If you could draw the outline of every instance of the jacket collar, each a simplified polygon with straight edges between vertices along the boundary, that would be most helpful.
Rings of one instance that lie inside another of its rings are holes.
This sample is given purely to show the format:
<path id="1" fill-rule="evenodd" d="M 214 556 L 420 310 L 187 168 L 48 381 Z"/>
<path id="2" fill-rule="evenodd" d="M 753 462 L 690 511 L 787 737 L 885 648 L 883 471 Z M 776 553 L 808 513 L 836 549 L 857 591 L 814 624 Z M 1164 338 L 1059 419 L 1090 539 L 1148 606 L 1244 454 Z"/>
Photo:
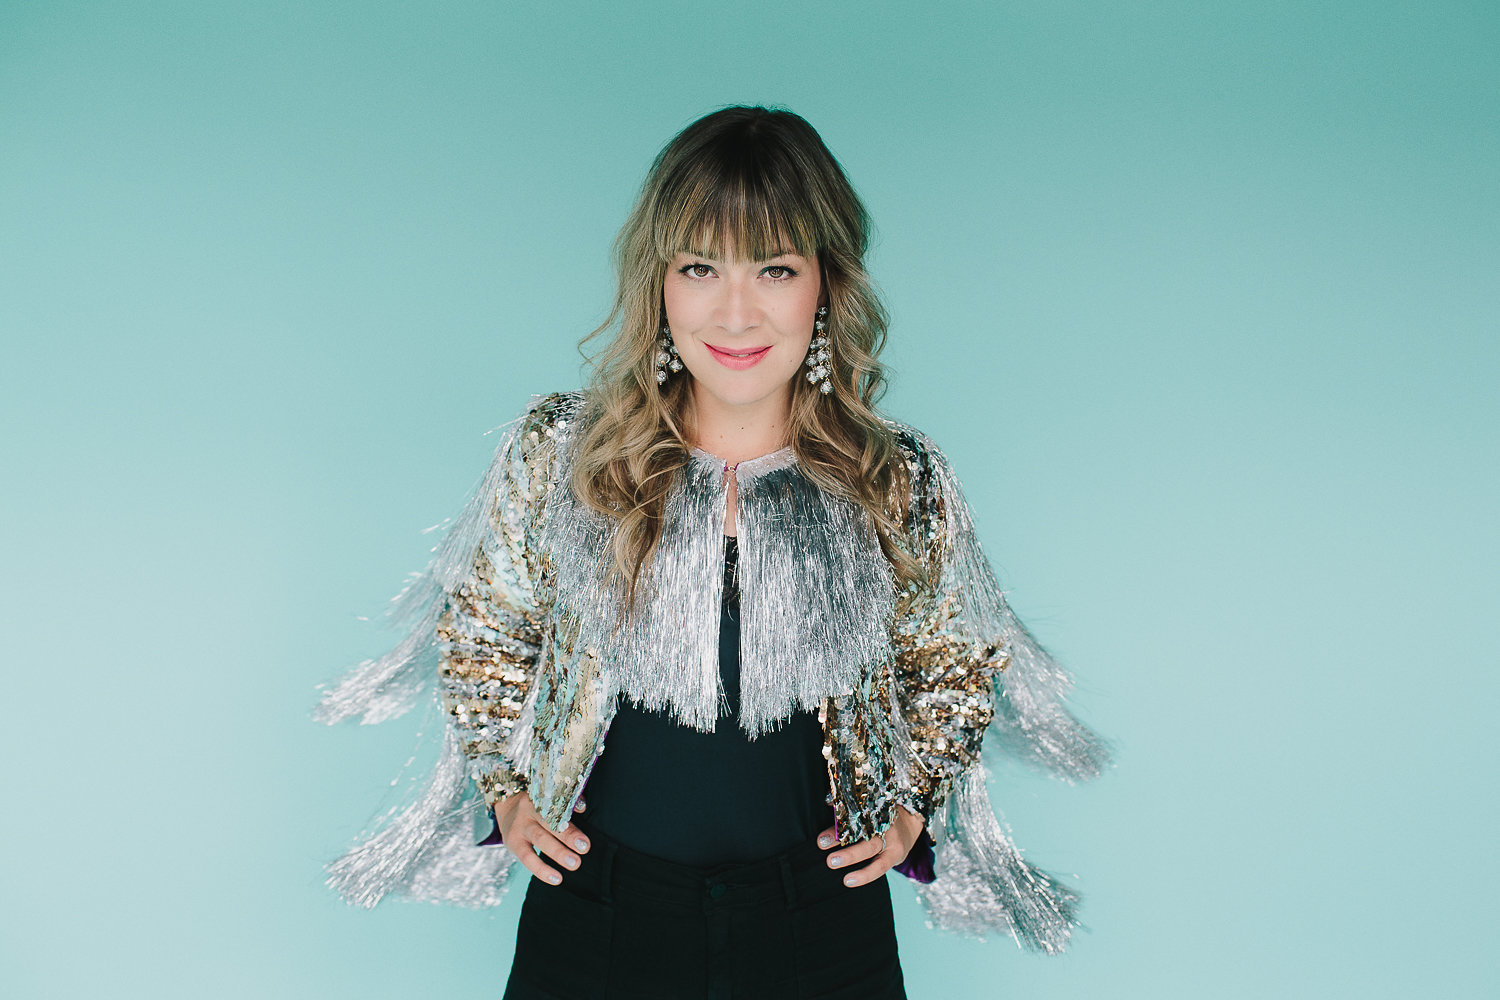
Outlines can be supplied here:
<path id="1" fill-rule="evenodd" d="M 738 482 L 743 482 L 796 464 L 796 452 L 791 446 L 786 446 L 758 457 L 742 461 L 733 467 Z M 690 449 L 690 460 L 696 463 L 706 463 L 723 471 L 728 468 L 728 464 L 722 459 L 700 448 Z"/>

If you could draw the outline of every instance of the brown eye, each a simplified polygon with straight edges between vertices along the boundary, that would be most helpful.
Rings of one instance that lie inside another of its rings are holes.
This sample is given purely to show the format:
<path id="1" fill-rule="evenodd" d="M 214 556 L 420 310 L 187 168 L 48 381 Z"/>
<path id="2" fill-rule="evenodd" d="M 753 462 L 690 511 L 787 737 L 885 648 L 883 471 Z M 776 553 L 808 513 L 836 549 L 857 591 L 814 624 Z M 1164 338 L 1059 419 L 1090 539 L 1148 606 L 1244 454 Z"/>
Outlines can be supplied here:
<path id="1" fill-rule="evenodd" d="M 796 271 L 789 267 L 780 265 L 774 265 L 766 268 L 764 272 L 773 280 L 778 281 L 784 280 L 796 275 Z M 769 272 L 780 272 L 774 274 Z"/>

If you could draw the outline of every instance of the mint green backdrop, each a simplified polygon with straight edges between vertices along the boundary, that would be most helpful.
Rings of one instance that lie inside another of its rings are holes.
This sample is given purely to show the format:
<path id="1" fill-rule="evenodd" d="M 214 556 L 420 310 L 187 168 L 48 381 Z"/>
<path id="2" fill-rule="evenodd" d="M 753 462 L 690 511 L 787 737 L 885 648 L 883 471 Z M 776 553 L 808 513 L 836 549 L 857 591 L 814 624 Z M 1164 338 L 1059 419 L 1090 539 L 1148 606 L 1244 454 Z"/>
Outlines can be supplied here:
<path id="1" fill-rule="evenodd" d="M 424 724 L 421 711 L 379 727 L 321 728 L 307 718 L 319 684 L 387 641 L 370 622 L 431 544 L 418 530 L 452 513 L 489 458 L 493 428 L 537 393 L 578 385 L 577 339 L 604 316 L 609 243 L 655 150 L 681 126 L 724 103 L 781 103 L 810 119 L 845 165 L 879 225 L 871 264 L 892 308 L 890 413 L 924 428 L 950 451 L 1014 604 L 1079 676 L 1078 710 L 1119 745 L 1119 765 L 1097 783 L 1073 786 L 997 770 L 992 793 L 1032 860 L 1077 879 L 1090 929 L 1060 958 L 930 932 L 904 879 L 893 882 L 912 997 L 1493 996 L 1496 866 L 1497 377 L 1500 373 L 1500 16 L 1491 2 L 794 4 L 8 3 L 0 5 L 0 359 L 4 820 L 0 827 L 0 993 L 14 998 L 498 996 L 509 964 L 519 893 L 494 912 L 395 904 L 355 911 L 322 888 L 320 866 L 379 813 Z"/>

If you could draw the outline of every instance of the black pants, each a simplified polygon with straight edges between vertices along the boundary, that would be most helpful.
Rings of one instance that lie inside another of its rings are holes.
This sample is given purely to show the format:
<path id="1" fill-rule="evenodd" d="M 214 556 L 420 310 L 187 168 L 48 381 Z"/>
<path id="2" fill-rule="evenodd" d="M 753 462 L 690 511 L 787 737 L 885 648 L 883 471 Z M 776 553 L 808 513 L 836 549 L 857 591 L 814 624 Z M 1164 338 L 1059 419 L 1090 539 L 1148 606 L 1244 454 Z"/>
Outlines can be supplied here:
<path id="1" fill-rule="evenodd" d="M 887 879 L 854 888 L 841 884 L 845 871 L 826 867 L 827 853 L 811 842 L 774 857 L 747 865 L 694 868 L 636 853 L 579 822 L 593 845 L 577 871 L 564 870 L 560 887 L 532 878 L 518 865 L 512 876 L 529 879 L 505 1000 L 631 998 L 704 1000 L 708 998 L 846 998 L 850 1000 L 905 1000 Z"/>

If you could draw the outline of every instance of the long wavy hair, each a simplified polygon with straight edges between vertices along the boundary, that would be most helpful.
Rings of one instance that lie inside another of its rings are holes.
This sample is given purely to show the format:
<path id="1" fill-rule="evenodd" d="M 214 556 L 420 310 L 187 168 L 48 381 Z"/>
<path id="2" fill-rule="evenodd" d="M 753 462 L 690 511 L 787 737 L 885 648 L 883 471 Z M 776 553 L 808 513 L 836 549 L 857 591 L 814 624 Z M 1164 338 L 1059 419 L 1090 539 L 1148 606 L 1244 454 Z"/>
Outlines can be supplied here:
<path id="1" fill-rule="evenodd" d="M 634 606 L 640 572 L 651 562 L 661 537 L 666 497 L 695 440 L 690 376 L 685 372 L 658 385 L 655 375 L 659 333 L 665 321 L 663 287 L 667 265 L 677 252 L 687 250 L 724 258 L 729 247 L 756 261 L 787 245 L 819 265 L 828 305 L 825 334 L 832 344 L 832 393 L 824 394 L 804 378 L 794 378 L 788 437 L 803 472 L 822 490 L 857 503 L 868 513 L 899 585 L 922 578 L 920 565 L 898 540 L 910 485 L 893 434 L 874 407 L 885 386 L 884 367 L 876 360 L 887 335 L 888 315 L 863 265 L 871 228 L 867 211 L 818 133 L 802 117 L 783 109 L 732 105 L 689 124 L 659 152 L 614 246 L 617 289 L 609 317 L 582 340 L 584 346 L 619 323 L 618 331 L 589 362 L 589 421 L 580 439 L 572 473 L 572 490 L 591 507 L 617 519 L 611 572 L 624 577 L 627 614 Z"/>

